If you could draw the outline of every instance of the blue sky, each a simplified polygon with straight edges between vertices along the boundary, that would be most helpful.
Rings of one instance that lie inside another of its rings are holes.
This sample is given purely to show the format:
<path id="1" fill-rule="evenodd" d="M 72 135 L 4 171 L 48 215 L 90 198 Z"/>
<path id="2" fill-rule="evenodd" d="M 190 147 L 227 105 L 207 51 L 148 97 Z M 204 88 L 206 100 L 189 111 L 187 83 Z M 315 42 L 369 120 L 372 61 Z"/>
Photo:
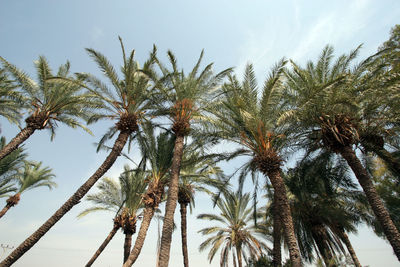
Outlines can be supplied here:
<path id="1" fill-rule="evenodd" d="M 82 1 L 18 0 L 20 1 L 0 1 L 0 55 L 34 77 L 33 61 L 40 55 L 45 55 L 54 69 L 69 59 L 74 72 L 90 72 L 100 76 L 99 71 L 83 49 L 89 47 L 101 51 L 117 66 L 121 64 L 121 55 L 117 35 L 122 37 L 127 50 L 136 49 L 136 59 L 143 63 L 155 43 L 162 59 L 169 48 L 176 54 L 180 67 L 189 68 L 195 63 L 201 50 L 205 49 L 204 63 L 215 62 L 214 69 L 218 71 L 234 66 L 239 75 L 248 61 L 253 62 L 259 82 L 263 80 L 271 66 L 282 57 L 290 58 L 301 64 L 310 59 L 315 59 L 326 44 L 332 44 L 337 54 L 346 53 L 363 43 L 359 60 L 375 52 L 380 44 L 388 39 L 390 28 L 400 21 L 400 4 L 399 0 L 313 1 L 259 1 L 220 0 L 188 1 L 180 0 L 160 1 L 114 1 L 94 0 Z M 89 135 L 82 131 L 59 126 L 55 140 L 51 143 L 48 132 L 38 132 L 28 140 L 25 146 L 31 159 L 41 161 L 54 170 L 59 185 L 55 190 L 39 189 L 24 194 L 19 205 L 9 211 L 0 222 L 0 243 L 17 246 L 45 220 L 96 170 L 105 157 L 105 153 L 96 154 L 94 145 L 109 127 L 111 122 L 104 122 L 91 126 L 94 136 Z M 112 227 L 112 214 L 94 214 L 78 220 L 75 216 L 84 209 L 86 204 L 82 203 L 77 206 L 54 227 L 36 246 L 17 262 L 14 266 L 77 266 L 85 263 Z M 397 262 L 386 242 L 373 236 L 369 230 L 362 226 L 357 236 L 351 236 L 362 264 L 373 266 L 398 266 Z M 196 214 L 213 210 L 207 196 L 198 195 L 196 210 L 189 220 L 189 250 L 192 267 L 208 265 L 206 253 L 198 253 L 198 246 L 204 238 L 196 232 L 204 226 L 194 218 Z M 122 261 L 123 236 L 120 232 L 94 266 L 119 266 Z M 157 223 L 153 222 L 147 241 L 138 262 L 138 266 L 154 266 L 157 234 Z M 174 235 L 170 266 L 182 266 L 178 230 Z M 0 118 L 1 132 L 9 140 L 18 132 L 17 127 Z M 127 160 L 120 158 L 107 175 L 116 178 Z M 138 157 L 134 147 L 130 153 L 133 158 Z M 217 257 L 211 266 L 219 266 Z M 6 203 L 2 198 L 0 206 Z"/>

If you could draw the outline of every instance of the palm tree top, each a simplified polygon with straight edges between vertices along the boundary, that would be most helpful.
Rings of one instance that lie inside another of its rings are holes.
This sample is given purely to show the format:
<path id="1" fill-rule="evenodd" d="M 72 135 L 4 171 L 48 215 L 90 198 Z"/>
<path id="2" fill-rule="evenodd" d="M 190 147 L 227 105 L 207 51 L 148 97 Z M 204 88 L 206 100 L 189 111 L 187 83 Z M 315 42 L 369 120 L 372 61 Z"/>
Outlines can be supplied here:
<path id="1" fill-rule="evenodd" d="M 20 109 L 23 102 L 20 94 L 16 89 L 17 87 L 14 82 L 10 80 L 4 68 L 0 68 L 0 115 L 5 117 L 9 122 L 19 124 L 22 115 Z"/>
<path id="2" fill-rule="evenodd" d="M 62 123 L 74 128 L 79 127 L 90 133 L 89 129 L 79 122 L 79 119 L 88 119 L 95 104 L 93 103 L 91 94 L 81 92 L 82 87 L 76 83 L 62 83 L 53 78 L 58 77 L 69 78 L 70 63 L 68 62 L 60 66 L 56 75 L 53 74 L 48 62 L 44 56 L 40 56 L 38 60 L 34 62 L 37 74 L 37 82 L 32 79 L 24 72 L 0 56 L 0 60 L 4 68 L 14 79 L 16 86 L 20 89 L 21 97 L 23 103 L 22 107 L 27 111 L 28 115 L 26 119 L 27 125 L 37 129 L 41 129 L 48 128 L 54 138 L 55 130 L 57 123 Z"/>

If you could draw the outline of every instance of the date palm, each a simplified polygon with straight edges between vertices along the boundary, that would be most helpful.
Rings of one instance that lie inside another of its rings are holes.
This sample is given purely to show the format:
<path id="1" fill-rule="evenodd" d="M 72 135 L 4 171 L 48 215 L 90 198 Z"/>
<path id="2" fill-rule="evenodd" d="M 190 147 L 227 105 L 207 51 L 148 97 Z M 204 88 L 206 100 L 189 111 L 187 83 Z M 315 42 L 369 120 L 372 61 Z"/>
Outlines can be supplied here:
<path id="1" fill-rule="evenodd" d="M 69 74 L 70 64 L 68 62 L 60 67 L 56 75 L 54 75 L 45 57 L 41 56 L 35 63 L 35 67 L 38 75 L 36 82 L 21 70 L 1 57 L 0 60 L 5 71 L 14 78 L 15 85 L 21 90 L 21 98 L 20 96 L 21 107 L 30 115 L 25 119 L 26 125 L 0 152 L 0 160 L 17 148 L 37 130 L 48 129 L 51 131 L 51 138 L 54 139 L 55 129 L 59 122 L 73 128 L 79 127 L 90 133 L 90 131 L 78 120 L 86 119 L 90 116 L 91 112 L 92 103 L 90 94 L 82 92 L 82 87 L 76 84 L 67 84 L 49 80 L 56 76 L 66 78 L 71 78 Z M 11 89 L 10 96 L 14 93 Z"/>
<path id="2" fill-rule="evenodd" d="M 164 197 L 165 188 L 168 183 L 169 177 L 169 171 L 171 167 L 175 141 L 175 137 L 167 132 L 160 133 L 157 137 L 154 134 L 154 128 L 151 124 L 147 123 L 143 125 L 143 131 L 139 134 L 137 139 L 141 152 L 142 156 L 145 160 L 146 164 L 150 165 L 146 169 L 146 183 L 148 184 L 147 188 L 142 197 L 144 208 L 142 220 L 138 234 L 134 245 L 127 261 L 125 262 L 124 267 L 133 265 L 138 257 L 144 244 L 149 226 L 156 210 Z"/>
<path id="3" fill-rule="evenodd" d="M 120 227 L 125 235 L 123 263 L 125 262 L 130 252 L 132 235 L 136 232 L 136 224 L 139 212 L 143 205 L 142 200 L 142 196 L 146 188 L 145 175 L 142 170 L 133 170 L 128 167 L 130 166 L 125 165 L 124 170 L 119 177 L 119 181 L 106 177 L 97 185 L 98 193 L 87 195 L 86 200 L 92 203 L 93 206 L 81 212 L 77 217 L 82 217 L 93 212 L 102 211 L 112 211 L 115 215 L 113 222 L 113 227 L 110 233 L 90 260 L 86 265 L 90 267 L 111 240 Z"/>
<path id="4" fill-rule="evenodd" d="M 354 149 L 354 145 L 358 144 L 360 135 L 365 127 L 362 108 L 364 102 L 360 101 L 364 95 L 358 86 L 365 77 L 363 75 L 369 66 L 370 58 L 364 61 L 351 71 L 350 64 L 357 54 L 358 48 L 347 55 L 340 56 L 336 61 L 332 63 L 333 49 L 327 46 L 323 51 L 317 63 L 308 62 L 306 68 L 301 68 L 292 62 L 293 70 L 287 72 L 287 94 L 285 98 L 289 104 L 288 109 L 281 117 L 280 122 L 285 122 L 297 132 L 296 143 L 304 147 L 323 147 L 342 156 L 353 171 L 365 193 L 375 215 L 381 224 L 386 236 L 391 244 L 398 259 L 400 260 L 400 235 L 373 184 L 371 177 L 361 163 Z"/>
<path id="5" fill-rule="evenodd" d="M 256 234 L 261 234 L 262 238 L 265 238 L 261 231 L 252 224 L 253 218 L 253 208 L 250 202 L 251 199 L 248 193 L 244 194 L 224 191 L 221 198 L 217 200 L 216 204 L 220 211 L 220 214 L 199 214 L 198 218 L 215 222 L 219 224 L 218 226 L 213 226 L 202 229 L 198 231 L 204 235 L 213 235 L 205 240 L 200 246 L 200 252 L 211 246 L 208 256 L 210 263 L 220 248 L 221 250 L 220 267 L 228 267 L 229 253 L 232 252 L 233 266 L 243 267 L 242 258 L 247 259 L 247 255 L 253 258 L 257 258 L 263 255 L 263 253 L 269 249 L 262 239 L 258 238 Z"/>
<path id="6" fill-rule="evenodd" d="M 51 173 L 51 169 L 47 167 L 41 167 L 42 163 L 31 162 L 25 161 L 23 167 L 20 168 L 14 176 L 13 182 L 14 182 L 17 189 L 15 194 L 7 199 L 5 207 L 0 211 L 0 218 L 4 216 L 7 211 L 12 207 L 18 204 L 22 193 L 35 188 L 45 186 L 51 189 L 56 186 L 56 183 L 51 180 L 56 176 Z"/>
<path id="7" fill-rule="evenodd" d="M 311 263 L 313 259 L 313 251 L 322 258 L 326 266 L 338 266 L 336 254 L 345 253 L 342 243 L 346 245 L 355 265 L 361 267 L 354 250 L 345 232 L 356 232 L 356 226 L 365 220 L 370 220 L 369 214 L 365 208 L 365 201 L 363 197 L 362 192 L 358 191 L 356 185 L 347 173 L 347 169 L 341 160 L 335 159 L 330 153 L 326 153 L 314 158 L 306 158 L 299 162 L 295 168 L 289 169 L 286 176 L 286 182 L 289 191 L 291 208 L 295 224 L 296 233 L 298 238 L 302 254 L 305 259 Z"/>
<path id="8" fill-rule="evenodd" d="M 223 177 L 222 170 L 216 166 L 213 155 L 202 155 L 198 151 L 189 149 L 185 150 L 183 158 L 182 167 L 180 173 L 180 179 L 178 187 L 178 202 L 180 206 L 181 224 L 181 236 L 184 267 L 188 267 L 189 263 L 187 243 L 187 207 L 189 206 L 191 211 L 195 204 L 195 192 L 204 192 L 210 194 L 212 193 L 210 189 L 214 188 L 221 192 L 226 189 L 227 184 L 222 179 Z"/>
<path id="9" fill-rule="evenodd" d="M 115 124 L 103 137 L 100 141 L 100 144 L 113 137 L 118 131 L 118 135 L 109 154 L 101 165 L 89 179 L 37 230 L 13 251 L 5 260 L 0 263 L 0 266 L 9 266 L 17 260 L 38 241 L 45 234 L 74 206 L 79 203 L 84 196 L 90 189 L 109 169 L 114 163 L 120 154 L 128 140 L 139 128 L 140 121 L 144 119 L 144 113 L 148 106 L 148 101 L 149 89 L 151 85 L 150 80 L 142 71 L 150 72 L 154 59 L 153 54 L 141 69 L 138 64 L 134 59 L 134 49 L 127 58 L 121 39 L 122 54 L 123 55 L 122 78 L 120 78 L 111 64 L 105 56 L 91 48 L 86 50 L 95 61 L 104 74 L 109 80 L 112 85 L 113 91 L 107 85 L 97 78 L 89 74 L 80 74 L 78 79 L 85 80 L 86 86 L 79 82 L 79 86 L 84 86 L 90 89 L 90 95 L 95 97 L 95 103 L 101 102 L 97 107 L 102 111 L 91 116 L 88 121 L 90 123 L 95 122 L 101 119 L 110 119 L 114 120 Z M 71 84 L 71 86 L 77 86 L 77 82 L 64 79 L 57 79 L 62 84 Z"/>
<path id="10" fill-rule="evenodd" d="M 215 97 L 221 81 L 230 71 L 230 68 L 214 75 L 212 71 L 212 64 L 207 65 L 204 69 L 200 71 L 200 67 L 203 54 L 202 52 L 196 64 L 189 74 L 186 75 L 184 71 L 178 69 L 177 60 L 172 52 L 168 51 L 168 56 L 172 69 L 171 71 L 158 61 L 157 62 L 164 76 L 160 79 L 163 83 L 158 83 L 159 96 L 154 101 L 158 106 L 155 112 L 156 115 L 165 115 L 172 123 L 172 130 L 176 137 L 171 169 L 171 178 L 169 182 L 166 208 L 163 225 L 160 251 L 159 256 L 159 267 L 168 267 L 173 225 L 173 219 L 178 197 L 178 188 L 180 169 L 183 154 L 184 142 L 185 137 L 189 135 L 190 131 L 194 131 L 197 123 L 205 118 L 204 110 Z"/>
<path id="11" fill-rule="evenodd" d="M 276 197 L 276 204 L 281 212 L 281 219 L 286 241 L 288 245 L 290 258 L 293 266 L 302 266 L 301 261 L 300 254 L 294 232 L 293 223 L 286 194 L 286 190 L 283 178 L 281 176 L 281 167 L 283 160 L 280 154 L 285 149 L 286 137 L 286 128 L 276 126 L 276 120 L 278 117 L 280 108 L 282 91 L 282 73 L 286 60 L 281 60 L 272 70 L 261 91 L 261 97 L 258 97 L 259 91 L 252 65 L 248 65 L 246 68 L 243 82 L 239 82 L 236 76 L 230 76 L 229 83 L 225 84 L 223 88 L 223 97 L 214 110 L 213 113 L 217 118 L 212 122 L 216 131 L 214 134 L 227 140 L 238 144 L 245 148 L 239 148 L 236 154 L 242 154 L 250 156 L 252 160 L 246 165 L 259 171 L 266 177 L 268 177 L 274 189 Z"/>

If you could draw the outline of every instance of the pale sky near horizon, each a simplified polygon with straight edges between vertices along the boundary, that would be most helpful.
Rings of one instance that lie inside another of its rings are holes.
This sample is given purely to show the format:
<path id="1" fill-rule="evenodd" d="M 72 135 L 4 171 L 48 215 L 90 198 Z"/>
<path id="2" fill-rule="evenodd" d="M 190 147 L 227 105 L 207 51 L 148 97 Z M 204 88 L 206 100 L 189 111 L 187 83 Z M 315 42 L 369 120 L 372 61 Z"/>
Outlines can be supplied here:
<path id="1" fill-rule="evenodd" d="M 137 59 L 142 63 L 147 57 L 153 44 L 157 45 L 161 58 L 165 58 L 165 53 L 169 48 L 176 54 L 180 67 L 192 68 L 201 51 L 205 50 L 204 63 L 215 62 L 214 69 L 217 72 L 229 67 L 235 67 L 239 76 L 248 61 L 254 64 L 258 80 L 262 82 L 271 66 L 282 57 L 290 58 L 301 64 L 310 59 L 315 60 L 325 45 L 330 44 L 334 46 L 336 55 L 349 52 L 363 42 L 363 46 L 358 59 L 360 60 L 375 52 L 380 44 L 388 39 L 391 27 L 400 22 L 400 0 L 302 1 L 298 0 L 276 1 L 260 1 L 219 0 L 189 1 L 180 0 L 130 1 L 78 0 L 62 1 L 40 0 L 2 0 L 0 4 L 0 55 L 35 78 L 33 62 L 40 55 L 46 56 L 54 70 L 68 59 L 71 63 L 73 72 L 90 72 L 100 76 L 100 72 L 83 48 L 89 47 L 102 52 L 117 68 L 121 63 L 121 53 L 117 36 L 122 36 L 126 50 L 135 49 Z M 40 161 L 54 170 L 58 187 L 52 191 L 42 188 L 23 193 L 19 204 L 8 212 L 0 221 L 0 244 L 18 245 L 49 217 L 96 169 L 106 157 L 104 151 L 96 154 L 94 145 L 113 122 L 103 122 L 91 126 L 93 137 L 80 130 L 73 130 L 60 125 L 52 143 L 47 132 L 36 132 L 25 144 L 30 159 Z M 81 203 L 62 219 L 27 253 L 13 267 L 33 267 L 54 266 L 67 267 L 84 265 L 112 228 L 112 213 L 91 214 L 81 219 L 75 218 L 87 205 Z M 351 240 L 363 266 L 378 267 L 400 266 L 387 242 L 374 236 L 370 230 L 363 226 L 357 235 L 351 235 Z M 206 252 L 199 253 L 198 246 L 205 238 L 196 232 L 206 224 L 194 218 L 200 213 L 212 212 L 213 208 L 207 195 L 198 194 L 195 211 L 189 218 L 189 258 L 192 267 L 219 266 L 219 254 L 209 266 Z M 122 266 L 123 235 L 119 232 L 93 266 L 106 267 Z M 155 266 L 157 230 L 157 222 L 153 221 L 142 252 L 135 266 Z M 170 267 L 182 266 L 179 228 L 173 235 Z M 0 117 L 1 134 L 10 140 L 19 129 Z M 127 160 L 120 157 L 106 176 L 117 178 Z M 129 154 L 133 159 L 138 157 L 135 146 Z M 0 261 L 7 255 L 0 249 Z M 0 208 L 5 204 L 5 199 L 0 199 Z M 235 168 L 227 165 L 228 173 Z"/>

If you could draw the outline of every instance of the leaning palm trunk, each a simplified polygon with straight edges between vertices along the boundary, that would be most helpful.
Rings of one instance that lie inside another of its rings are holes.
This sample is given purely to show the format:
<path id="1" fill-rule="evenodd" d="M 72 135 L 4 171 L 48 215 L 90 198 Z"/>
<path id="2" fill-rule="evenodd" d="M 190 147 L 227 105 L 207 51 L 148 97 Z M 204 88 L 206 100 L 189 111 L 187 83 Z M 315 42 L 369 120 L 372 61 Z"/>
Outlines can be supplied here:
<path id="1" fill-rule="evenodd" d="M 6 206 L 0 211 L 0 218 L 2 218 L 9 209 L 14 206 L 17 205 L 20 199 L 20 193 L 18 193 L 13 196 L 9 197 L 6 202 Z"/>
<path id="2" fill-rule="evenodd" d="M 340 239 L 344 242 L 352 258 L 353 262 L 356 267 L 362 267 L 354 250 L 348 236 L 344 230 L 343 228 L 342 228 L 338 230 L 339 232 Z"/>
<path id="3" fill-rule="evenodd" d="M 113 164 L 120 154 L 130 135 L 131 131 L 127 130 L 121 131 L 118 136 L 110 153 L 100 167 L 96 171 L 74 194 L 37 230 L 14 250 L 5 260 L 0 263 L 0 267 L 8 267 L 16 261 L 27 251 L 38 242 L 40 238 L 48 232 L 54 224 L 55 224 L 74 206 L 79 203 L 84 196 L 90 189 L 108 170 Z"/>
<path id="4" fill-rule="evenodd" d="M 114 222 L 114 224 L 113 228 L 109 234 L 98 249 L 89 261 L 85 266 L 86 267 L 90 267 L 103 251 L 105 248 L 109 243 L 117 232 L 120 227 L 120 226 L 118 223 Z"/>
<path id="5" fill-rule="evenodd" d="M 169 258 L 172 236 L 173 227 L 174 221 L 174 214 L 178 198 L 178 188 L 180 169 L 183 154 L 184 136 L 179 134 L 176 137 L 173 156 L 171 170 L 171 177 L 169 185 L 167 201 L 166 205 L 166 209 L 164 218 L 162 232 L 161 243 L 158 266 L 161 267 L 168 267 L 169 262 Z"/>
<path id="6" fill-rule="evenodd" d="M 181 223 L 181 233 L 182 245 L 182 249 L 183 257 L 184 267 L 189 267 L 188 255 L 187 240 L 187 203 L 180 203 Z"/>
<path id="7" fill-rule="evenodd" d="M 338 151 L 341 155 L 347 162 L 353 171 L 365 193 L 368 201 L 371 206 L 374 213 L 376 217 L 380 223 L 384 231 L 385 235 L 393 248 L 394 252 L 400 262 L 400 234 L 398 230 L 394 224 L 390 216 L 374 186 L 370 177 L 362 165 L 360 161 L 357 157 L 353 149 L 349 146 L 344 146 Z"/>
<path id="8" fill-rule="evenodd" d="M 279 209 L 277 204 L 277 197 L 275 193 L 274 192 L 273 211 L 273 262 L 273 266 L 276 267 L 280 267 L 281 265 L 282 260 L 281 251 L 281 230 L 282 226 L 281 225 L 281 221 L 279 213 Z"/>
<path id="9" fill-rule="evenodd" d="M 140 253 L 144 243 L 150 223 L 154 215 L 155 209 L 152 207 L 146 207 L 144 211 L 144 212 L 140 228 L 133 248 L 128 258 L 125 262 L 123 266 L 124 267 L 130 267 L 137 259 Z"/>
<path id="10" fill-rule="evenodd" d="M 32 135 L 36 129 L 36 128 L 31 126 L 27 126 L 18 133 L 0 152 L 0 160 L 7 156 L 8 155 L 13 151 L 19 147 L 19 145 L 20 145 Z"/>
<path id="11" fill-rule="evenodd" d="M 293 267 L 298 267 L 302 266 L 301 260 L 296 238 L 295 236 L 293 222 L 287 197 L 285 185 L 283 180 L 280 174 L 280 168 L 278 169 L 270 169 L 267 174 L 269 178 L 274 189 L 274 194 L 277 196 L 274 199 L 278 208 L 280 212 L 281 224 L 282 222 L 286 242 L 289 249 L 289 254 L 291 262 Z"/>

